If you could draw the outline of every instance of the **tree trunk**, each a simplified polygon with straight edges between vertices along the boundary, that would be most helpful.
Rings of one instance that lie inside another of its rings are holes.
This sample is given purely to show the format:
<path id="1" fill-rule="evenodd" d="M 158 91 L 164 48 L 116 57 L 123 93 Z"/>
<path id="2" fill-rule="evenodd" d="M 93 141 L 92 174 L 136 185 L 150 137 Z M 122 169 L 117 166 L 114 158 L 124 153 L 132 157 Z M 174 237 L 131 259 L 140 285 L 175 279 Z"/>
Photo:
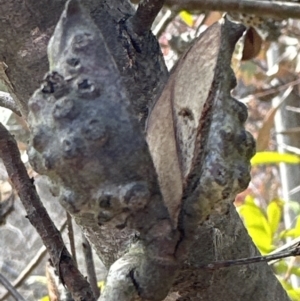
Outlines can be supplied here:
<path id="1" fill-rule="evenodd" d="M 204 269 L 200 267 L 217 260 L 242 258 L 256 256 L 258 252 L 246 231 L 232 204 L 235 191 L 231 191 L 225 203 L 220 207 L 216 207 L 209 219 L 194 231 L 197 237 L 189 248 L 187 258 L 178 273 L 171 290 L 179 294 L 178 300 L 206 300 L 215 301 L 223 299 L 250 300 L 254 298 L 258 301 L 279 301 L 289 300 L 285 292 L 267 264 L 263 263 L 227 268 L 214 271 Z M 104 38 L 107 47 L 112 55 L 125 87 L 125 92 L 131 103 L 134 113 L 139 119 L 141 126 L 144 127 L 148 112 L 167 81 L 168 75 L 158 43 L 154 36 L 149 31 L 141 35 L 135 35 L 131 28 L 128 28 L 123 20 L 134 14 L 134 10 L 127 0 L 114 0 L 106 1 L 90 0 L 84 2 Z M 34 90 L 38 88 L 40 82 L 47 70 L 46 46 L 62 11 L 65 1 L 0 1 L 0 8 L 2 19 L 0 35 L 0 52 L 3 60 L 8 66 L 7 75 L 13 87 L 13 91 L 19 102 L 23 116 L 26 118 L 28 113 L 28 100 Z M 76 220 L 82 227 L 103 261 L 108 268 L 120 257 L 136 237 L 135 231 L 126 229 L 120 230 L 102 227 L 101 232 L 93 217 L 90 213 L 86 215 L 77 215 Z M 224 97 L 227 101 L 230 97 L 227 93 L 232 88 L 232 78 L 219 89 L 227 91 Z M 229 67 L 230 58 L 223 58 L 226 63 L 219 68 L 224 70 Z M 75 176 L 70 172 L 66 177 Z M 175 293 L 173 301 L 177 298 Z"/>

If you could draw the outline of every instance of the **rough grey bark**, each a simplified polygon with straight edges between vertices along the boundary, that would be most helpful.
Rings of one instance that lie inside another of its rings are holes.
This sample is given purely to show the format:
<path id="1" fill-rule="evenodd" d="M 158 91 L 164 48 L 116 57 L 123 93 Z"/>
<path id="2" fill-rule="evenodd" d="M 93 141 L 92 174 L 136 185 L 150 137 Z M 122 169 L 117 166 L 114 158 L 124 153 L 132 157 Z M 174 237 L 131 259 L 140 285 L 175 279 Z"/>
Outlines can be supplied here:
<path id="1" fill-rule="evenodd" d="M 247 232 L 233 205 L 228 204 L 221 214 L 217 213 L 212 214 L 208 222 L 203 226 L 198 228 L 197 239 L 190 250 L 190 256 L 187 265 L 183 267 L 175 284 L 172 290 L 185 292 L 181 300 L 208 300 L 213 301 L 234 299 L 244 301 L 250 301 L 254 298 L 261 301 L 266 300 L 274 300 L 278 301 L 283 300 L 290 300 L 284 290 L 267 263 L 252 264 L 243 266 L 226 268 L 214 271 L 198 268 L 196 267 L 205 264 L 219 260 L 229 260 L 233 258 L 243 258 L 255 256 L 259 254 Z"/>
<path id="2" fill-rule="evenodd" d="M 225 260 L 231 258 L 239 258 L 255 256 L 258 252 L 247 233 L 232 203 L 235 194 L 233 185 L 228 196 L 222 195 L 222 200 L 215 203 L 214 210 L 211 214 L 209 220 L 195 230 L 196 237 L 189 250 L 189 256 L 181 270 L 172 290 L 179 291 L 182 296 L 179 300 L 216 300 L 225 299 L 252 300 L 254 295 L 258 300 L 290 300 L 268 265 L 251 265 L 238 268 L 234 267 L 215 271 L 201 270 L 200 266 L 218 260 Z M 216 74 L 214 81 L 219 84 L 213 87 L 219 91 L 216 112 L 224 112 L 219 115 L 214 112 L 212 123 L 211 136 L 207 142 L 208 154 L 213 153 L 217 148 L 221 148 L 223 159 L 229 170 L 242 172 L 244 176 L 240 174 L 242 181 L 239 185 L 247 185 L 247 172 L 243 173 L 244 166 L 239 164 L 240 160 L 236 156 L 244 151 L 238 150 L 243 144 L 247 151 L 244 141 L 246 133 L 241 130 L 239 124 L 246 119 L 245 108 L 230 96 L 230 91 L 235 85 L 234 76 L 230 68 L 230 58 L 238 33 L 238 28 L 224 26 L 226 29 L 223 38 Z M 210 196 L 205 193 L 205 187 L 200 190 L 200 200 L 205 203 L 205 198 L 216 201 L 217 197 L 210 198 L 213 194 L 213 188 Z M 230 127 L 236 135 L 234 139 L 230 136 Z M 217 142 L 217 132 L 220 132 L 221 140 Z M 230 164 L 238 164 L 234 167 L 228 168 Z M 270 290 L 266 294 L 266 289 L 270 284 Z M 243 155 L 251 157 L 251 152 Z M 209 181 L 206 185 L 210 185 L 214 181 Z M 248 152 L 252 149 L 248 144 Z M 242 286 L 244 293 L 240 294 Z M 206 176 L 202 174 L 202 180 Z M 237 175 L 232 174 L 234 179 Z M 226 117 L 222 114 L 226 112 Z"/>
<path id="3" fill-rule="evenodd" d="M 75 217 L 78 224 L 86 231 L 90 231 L 90 224 L 98 225 L 96 230 L 93 226 L 94 235 L 101 234 L 104 226 L 108 225 L 109 234 L 116 233 L 121 229 L 128 228 L 134 230 L 138 233 L 141 252 L 139 264 L 133 266 L 126 277 L 133 278 L 133 283 L 138 283 L 140 295 L 150 299 L 161 299 L 168 293 L 177 265 L 172 253 L 178 241 L 179 233 L 173 226 L 159 190 L 156 174 L 142 129 L 130 106 L 118 69 L 103 36 L 92 20 L 77 1 L 73 0 L 68 2 L 48 46 L 48 54 L 50 69 L 41 86 L 30 99 L 28 106 L 30 111 L 28 119 L 32 132 L 29 151 L 30 160 L 35 170 L 50 177 L 54 185 L 53 189 L 66 209 Z M 102 253 L 105 242 L 90 240 L 98 245 L 97 253 L 105 259 Z M 148 274 L 154 274 L 150 282 Z"/>
<path id="4" fill-rule="evenodd" d="M 172 289 L 179 292 L 182 296 L 179 300 L 216 300 L 234 298 L 238 300 L 249 300 L 255 298 L 259 300 L 289 300 L 266 264 L 237 267 L 213 272 L 199 269 L 199 265 L 218 259 L 253 256 L 256 251 L 231 204 L 236 190 L 230 190 L 222 197 L 227 200 L 222 206 L 216 208 L 216 212 L 202 227 L 192 229 L 197 236 L 190 247 L 190 253 L 180 271 Z M 166 81 L 167 74 L 157 42 L 149 32 L 137 37 L 124 18 L 134 12 L 126 1 L 109 1 L 97 3 L 97 1 L 87 1 L 87 7 L 92 11 L 92 15 L 107 45 L 107 49 L 112 53 L 116 66 L 110 68 L 117 68 L 125 85 L 124 92 L 106 91 L 107 95 L 117 96 L 126 103 L 128 98 L 131 102 L 134 113 L 139 117 L 143 124 L 147 110 Z M 0 2 L 0 10 L 4 16 L 8 12 L 22 20 L 22 36 L 15 29 L 16 23 L 5 22 L 5 30 L 0 33 L 0 39 L 10 41 L 4 45 L 0 43 L 0 50 L 9 68 L 9 77 L 23 106 L 23 113 L 28 111 L 27 98 L 38 85 L 39 80 L 47 68 L 45 53 L 46 41 L 62 9 L 61 2 L 52 2 L 49 10 L 44 9 L 48 2 L 40 0 L 41 6 L 36 6 L 33 1 L 26 1 L 26 6 L 22 7 L 24 14 L 19 15 L 20 7 L 12 2 Z M 135 232 L 127 229 L 113 231 L 106 225 L 99 231 L 100 226 L 95 223 L 95 213 L 88 212 L 81 215 L 77 213 L 77 222 L 83 225 L 86 233 L 108 266 L 121 255 L 135 236 Z M 219 57 L 219 77 L 227 73 L 228 79 L 218 89 L 226 93 L 218 100 L 218 108 L 221 114 L 214 117 L 219 119 L 218 127 L 222 124 L 222 110 L 226 111 L 230 117 L 226 122 L 234 120 L 240 125 L 245 119 L 244 109 L 234 100 L 230 98 L 230 91 L 234 85 L 234 80 L 229 69 L 229 57 Z M 150 205 L 150 210 L 155 216 L 159 211 L 163 213 L 163 218 L 168 224 L 168 217 L 160 201 L 160 193 L 157 189 L 155 180 L 151 174 L 151 164 L 147 158 L 147 151 L 137 136 L 137 142 L 145 160 L 140 160 L 143 166 L 150 164 L 148 178 L 143 179 L 150 182 L 150 196 L 157 195 L 155 206 Z M 68 87 L 60 77 L 51 75 L 46 79 L 46 83 L 35 96 L 43 98 L 41 91 L 58 87 L 56 98 L 69 93 Z M 226 146 L 249 158 L 252 152 L 249 144 L 250 153 L 245 149 L 239 149 L 240 143 L 246 143 L 248 137 L 236 135 L 235 145 L 232 145 L 232 136 L 219 147 L 226 153 Z M 234 160 L 230 163 L 233 178 L 242 181 L 236 186 L 245 188 L 247 170 L 233 168 L 239 166 Z M 36 135 L 35 147 L 45 151 L 48 141 L 47 130 L 40 135 Z M 128 114 L 129 109 L 117 108 L 119 112 L 140 135 L 142 131 L 137 124 Z M 65 169 L 60 175 L 63 183 L 72 186 L 74 169 Z M 44 41 L 36 47 L 32 47 L 32 29 L 39 26 L 36 37 L 44 37 Z M 64 111 L 65 106 L 57 107 L 56 119 L 63 118 L 72 112 L 72 102 L 69 111 Z M 87 201 L 80 196 L 89 186 L 78 183 L 76 203 L 81 199 L 83 203 Z M 135 196 L 142 196 L 141 200 L 147 199 L 146 187 L 142 185 L 134 191 Z M 134 268 L 142 253 L 138 248 L 130 253 Z M 73 156 L 72 141 L 65 143 L 65 154 Z M 31 101 L 32 112 L 53 107 L 39 108 L 39 101 Z M 209 182 L 204 181 L 199 189 L 203 193 L 203 199 L 209 199 L 209 192 L 202 187 Z M 87 137 L 99 139 L 102 133 L 87 131 Z M 61 119 L 55 129 L 63 129 L 67 127 Z M 90 86 L 86 81 L 77 87 L 89 90 Z M 221 102 L 222 98 L 230 108 L 230 114 Z M 229 181 L 222 185 L 229 187 L 237 184 Z M 206 150 L 208 154 L 216 145 L 211 144 Z M 95 174 L 88 175 L 84 170 L 82 176 L 93 178 Z M 153 275 L 154 281 L 150 284 L 154 290 L 157 283 Z M 105 222 L 111 217 L 103 216 L 100 223 Z M 21 49 L 28 49 L 23 60 Z M 33 125 L 44 121 L 31 119 Z M 143 175 L 133 168 L 138 178 Z M 118 194 L 123 193 L 112 187 L 112 191 Z M 248 294 L 249 287 L 256 291 L 252 294 Z M 235 38 L 229 36 L 228 41 L 234 42 Z M 133 162 L 132 167 L 136 167 L 140 162 Z M 77 212 L 76 205 L 72 212 L 74 216 Z M 219 132 L 221 128 L 216 127 L 213 132 Z M 159 285 L 169 284 L 167 279 Z M 157 300 L 163 293 L 153 296 Z M 171 263 L 169 274 L 174 270 Z M 176 232 L 169 231 L 170 234 L 176 236 Z M 93 100 L 87 95 L 87 102 Z M 50 159 L 46 168 L 51 167 Z M 143 284 L 149 291 L 148 283 Z M 122 184 L 122 174 L 118 178 Z M 186 207 L 186 212 L 194 207 Z M 136 290 L 133 285 L 128 290 Z M 33 16 L 39 16 L 35 22 Z M 128 185 L 128 192 L 133 188 Z M 74 159 L 72 163 L 80 163 Z M 53 154 L 48 154 L 49 160 Z M 143 279 L 149 283 L 150 279 Z M 233 110 L 236 115 L 231 115 Z M 40 55 L 37 57 L 37 49 Z M 113 171 L 111 175 L 117 175 Z M 162 267 L 166 267 L 165 261 Z M 91 88 L 89 92 L 94 92 Z M 129 271 L 133 268 L 129 266 Z"/>
<path id="5" fill-rule="evenodd" d="M 32 93 L 39 85 L 48 68 L 46 56 L 46 47 L 66 1 L 50 1 L 42 0 L 37 3 L 33 0 L 19 1 L 8 1 L 0 0 L 1 23 L 0 40 L 0 60 L 5 62 L 8 66 L 6 72 L 17 96 L 24 116 L 28 113 L 27 103 Z M 134 110 L 144 124 L 150 103 L 160 91 L 167 77 L 167 72 L 159 46 L 153 35 L 148 31 L 138 36 L 127 27 L 124 20 L 135 13 L 128 0 L 116 1 L 105 1 L 89 0 L 84 2 L 96 24 L 100 28 L 109 48 L 122 75 L 129 98 L 133 103 Z"/>

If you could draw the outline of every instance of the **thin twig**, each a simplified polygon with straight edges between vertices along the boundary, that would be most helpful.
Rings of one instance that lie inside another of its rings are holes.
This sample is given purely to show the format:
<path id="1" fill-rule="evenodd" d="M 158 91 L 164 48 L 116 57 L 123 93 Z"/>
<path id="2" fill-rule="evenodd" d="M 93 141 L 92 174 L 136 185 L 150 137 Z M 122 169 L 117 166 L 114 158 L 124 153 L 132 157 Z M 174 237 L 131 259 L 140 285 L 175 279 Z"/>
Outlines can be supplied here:
<path id="1" fill-rule="evenodd" d="M 295 112 L 296 113 L 300 113 L 300 108 L 299 107 L 287 106 L 284 108 L 289 111 Z"/>
<path id="2" fill-rule="evenodd" d="M 295 154 L 300 156 L 300 148 L 288 145 L 284 143 L 278 143 L 277 146 L 287 151 Z"/>
<path id="3" fill-rule="evenodd" d="M 160 37 L 167 27 L 173 20 L 177 15 L 178 13 L 178 11 L 174 10 L 170 10 L 168 9 L 161 19 L 160 21 L 153 30 L 153 34 L 158 38 Z"/>
<path id="4" fill-rule="evenodd" d="M 15 195 L 13 191 L 12 194 L 5 200 L 1 200 L 0 198 L 0 226 L 4 224 L 5 224 L 7 216 L 12 212 L 14 211 L 14 207 Z"/>
<path id="5" fill-rule="evenodd" d="M 20 286 L 24 281 L 39 264 L 47 253 L 47 248 L 43 245 L 37 252 L 36 254 L 28 264 L 21 272 L 17 278 L 13 281 L 12 285 L 16 288 Z M 6 298 L 7 298 L 10 293 L 11 292 L 7 291 L 1 296 L 0 297 L 0 301 L 2 301 Z M 66 220 L 60 228 L 60 232 L 62 232 L 66 227 L 67 223 Z"/>
<path id="6" fill-rule="evenodd" d="M 20 116 L 21 116 L 21 113 L 18 107 L 13 98 L 10 94 L 6 92 L 0 91 L 0 106 L 11 110 L 13 112 Z"/>
<path id="7" fill-rule="evenodd" d="M 201 268 L 213 270 L 228 267 L 247 264 L 272 261 L 288 257 L 300 255 L 300 243 L 298 239 L 293 245 L 289 245 L 289 246 L 283 249 L 280 248 L 280 251 L 276 250 L 276 253 L 264 256 L 257 256 L 248 258 L 244 258 L 232 260 L 219 261 L 215 262 L 205 265 L 201 266 Z"/>
<path id="8" fill-rule="evenodd" d="M 67 217 L 67 221 L 68 235 L 70 243 L 71 253 L 74 261 L 76 265 L 77 266 L 78 266 L 77 263 L 76 251 L 74 237 L 74 233 L 73 228 L 72 219 L 71 215 L 67 212 L 66 213 Z"/>
<path id="9" fill-rule="evenodd" d="M 93 258 L 92 248 L 91 248 L 90 244 L 83 233 L 82 232 L 82 237 L 83 243 L 82 241 L 83 250 L 88 278 L 88 280 L 91 286 L 93 292 L 96 299 L 99 298 L 100 294 L 100 291 L 97 284 L 97 280 L 94 263 Z"/>
<path id="10" fill-rule="evenodd" d="M 139 4 L 136 12 L 133 17 L 130 18 L 129 22 L 132 26 L 133 31 L 137 34 L 140 35 L 150 30 L 153 23 L 157 15 L 163 6 L 164 2 L 164 0 L 141 0 Z"/>
<path id="11" fill-rule="evenodd" d="M 283 135 L 296 135 L 294 134 L 298 135 L 300 132 L 300 127 L 295 127 L 291 128 L 288 128 L 290 129 L 275 132 L 276 135 L 280 134 Z"/>
<path id="12" fill-rule="evenodd" d="M 0 281 L 2 284 L 10 293 L 15 299 L 15 300 L 20 301 L 26 301 L 18 292 L 10 282 L 0 273 Z"/>
<path id="13" fill-rule="evenodd" d="M 292 81 L 275 87 L 269 88 L 260 92 L 252 93 L 239 100 L 242 102 L 247 102 L 248 99 L 252 99 L 252 97 L 254 97 L 258 98 L 277 93 L 291 86 L 295 86 L 300 84 L 300 79 L 299 79 Z"/>
<path id="14" fill-rule="evenodd" d="M 166 0 L 166 5 L 179 7 L 183 9 L 200 11 L 207 10 L 229 12 L 233 12 L 242 13 L 272 18 L 276 20 L 281 19 L 286 19 L 291 18 L 300 19 L 300 6 L 298 3 L 285 1 L 265 1 L 253 0 L 249 1 L 235 0 Z"/>
<path id="15" fill-rule="evenodd" d="M 213 270 L 228 267 L 240 265 L 244 265 L 253 263 L 266 262 L 268 261 L 280 259 L 292 256 L 296 256 L 290 252 L 286 252 L 288 253 L 276 254 L 277 255 L 257 256 L 248 258 L 244 258 L 233 260 L 218 261 L 213 263 L 211 263 L 200 268 L 204 268 Z"/>
<path id="16" fill-rule="evenodd" d="M 23 282 L 31 273 L 33 269 L 37 267 L 40 262 L 47 253 L 46 247 L 44 246 L 42 246 L 35 256 L 26 267 L 15 280 L 14 280 L 12 284 L 14 288 L 16 288 L 20 286 Z M 8 297 L 10 293 L 10 291 L 8 291 L 4 293 L 0 298 L 1 301 Z"/>
<path id="17" fill-rule="evenodd" d="M 300 237 L 298 237 L 294 239 L 288 242 L 287 242 L 270 253 L 269 255 L 277 254 L 280 253 L 288 251 L 286 250 L 294 249 L 299 246 L 300 242 Z"/>
<path id="18" fill-rule="evenodd" d="M 204 13 L 202 14 L 198 17 L 198 21 L 200 18 L 200 22 L 199 22 L 194 36 L 197 37 L 200 35 L 202 27 L 205 23 L 210 14 L 208 13 Z"/>
<path id="19" fill-rule="evenodd" d="M 21 201 L 27 213 L 27 217 L 39 234 L 43 242 L 47 249 L 51 259 L 55 266 L 63 282 L 71 293 L 75 301 L 78 300 L 95 300 L 94 296 L 89 284 L 77 268 L 63 241 L 60 233 L 51 220 L 38 195 L 32 180 L 28 176 L 26 168 L 21 160 L 19 151 L 15 139 L 0 122 L 0 155 L 6 168 L 11 181 L 19 195 Z"/>

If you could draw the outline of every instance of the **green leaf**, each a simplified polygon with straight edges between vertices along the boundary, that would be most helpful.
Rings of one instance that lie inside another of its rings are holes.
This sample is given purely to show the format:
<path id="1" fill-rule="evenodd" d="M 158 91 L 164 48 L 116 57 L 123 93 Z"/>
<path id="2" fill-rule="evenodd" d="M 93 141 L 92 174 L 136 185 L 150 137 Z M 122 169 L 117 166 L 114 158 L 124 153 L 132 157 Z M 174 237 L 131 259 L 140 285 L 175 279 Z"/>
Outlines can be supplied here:
<path id="1" fill-rule="evenodd" d="M 300 216 L 298 216 L 297 219 L 295 227 L 288 230 L 282 231 L 280 234 L 280 238 L 285 238 L 289 237 L 296 238 L 300 236 Z"/>
<path id="2" fill-rule="evenodd" d="M 288 290 L 293 289 L 292 285 L 288 282 L 280 277 L 277 277 L 279 281 L 282 285 L 284 289 Z"/>
<path id="3" fill-rule="evenodd" d="M 105 281 L 99 281 L 97 284 L 100 290 L 100 292 L 102 292 L 105 286 Z"/>
<path id="4" fill-rule="evenodd" d="M 247 229 L 249 234 L 258 248 L 262 254 L 266 254 L 272 251 L 274 248 L 272 244 L 272 237 L 273 237 L 271 228 L 266 217 L 261 209 L 256 205 L 253 197 L 248 195 L 245 199 L 245 203 L 237 209 L 244 222 L 245 226 Z"/>
<path id="5" fill-rule="evenodd" d="M 290 271 L 290 273 L 295 275 L 299 277 L 300 275 L 300 268 L 299 267 L 293 266 Z"/>
<path id="6" fill-rule="evenodd" d="M 249 84 L 253 83 L 253 79 L 255 78 L 255 74 L 257 73 L 257 67 L 252 61 L 248 61 L 240 65 L 240 69 L 239 74 L 240 72 L 240 77 L 242 78 L 245 83 L 245 84 L 249 85 Z M 243 42 L 242 42 L 243 44 L 245 43 Z"/>
<path id="7" fill-rule="evenodd" d="M 285 207 L 286 205 L 289 209 L 293 210 L 293 211 L 295 214 L 296 215 L 300 214 L 300 204 L 298 202 L 294 201 L 286 201 L 285 203 Z"/>
<path id="8" fill-rule="evenodd" d="M 283 203 L 284 202 L 278 199 L 274 199 L 274 200 L 270 202 L 267 208 L 267 216 L 270 227 L 273 235 L 278 229 L 278 228 L 282 215 Z"/>
<path id="9" fill-rule="evenodd" d="M 258 152 L 251 160 L 251 165 L 253 166 L 257 165 L 270 164 L 284 163 L 291 164 L 299 164 L 300 162 L 300 157 L 296 155 L 292 154 L 285 153 L 271 152 Z"/>
<path id="10" fill-rule="evenodd" d="M 281 234 L 279 236 L 281 239 L 290 237 L 294 238 L 296 237 L 295 235 L 296 231 L 293 227 L 292 229 L 285 230 L 279 233 Z"/>
<path id="11" fill-rule="evenodd" d="M 288 265 L 287 264 L 284 260 L 279 260 L 281 261 L 276 262 L 273 266 L 276 272 L 276 274 L 284 274 L 286 273 L 288 269 Z"/>
<path id="12" fill-rule="evenodd" d="M 294 301 L 299 301 L 300 299 L 300 290 L 298 289 L 293 288 L 291 284 L 284 280 L 279 277 L 277 277 L 281 284 L 288 294 L 290 298 Z"/>
<path id="13" fill-rule="evenodd" d="M 294 230 L 295 228 L 295 238 L 300 236 L 300 216 L 298 216 L 297 219 L 296 224 Z"/>
<path id="14" fill-rule="evenodd" d="M 289 267 L 286 261 L 282 260 L 280 260 L 280 261 L 274 264 L 273 266 L 276 272 L 276 274 L 281 274 L 285 275 Z M 290 274 L 293 274 L 299 277 L 300 275 L 300 267 L 292 266 L 289 271 Z"/>
<path id="15" fill-rule="evenodd" d="M 192 27 L 194 23 L 193 17 L 192 14 L 188 13 L 190 12 L 185 11 L 181 11 L 179 15 L 180 15 L 181 19 L 189 26 Z"/>

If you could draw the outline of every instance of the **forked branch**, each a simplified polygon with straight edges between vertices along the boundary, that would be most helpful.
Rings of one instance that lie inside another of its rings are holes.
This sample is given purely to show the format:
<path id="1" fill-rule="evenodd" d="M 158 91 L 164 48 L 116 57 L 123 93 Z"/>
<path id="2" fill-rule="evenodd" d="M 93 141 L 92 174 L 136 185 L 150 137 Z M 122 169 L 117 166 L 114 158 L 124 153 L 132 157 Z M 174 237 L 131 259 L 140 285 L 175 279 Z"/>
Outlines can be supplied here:
<path id="1" fill-rule="evenodd" d="M 60 233 L 51 220 L 46 210 L 41 202 L 34 185 L 33 180 L 29 178 L 26 168 L 21 160 L 19 151 L 15 140 L 5 127 L 0 122 L 0 156 L 7 170 L 7 172 L 23 204 L 27 213 L 27 217 L 32 224 L 36 229 L 44 243 L 53 262 L 63 282 L 71 293 L 75 301 L 76 300 L 89 300 L 94 301 L 95 299 L 91 289 L 88 283 L 78 270 L 71 256 L 65 246 Z"/>
<path id="2" fill-rule="evenodd" d="M 134 32 L 139 35 L 149 30 L 150 30 L 154 20 L 161 9 L 165 1 L 166 0 L 151 0 L 153 1 L 145 0 L 141 0 L 139 4 L 138 8 L 135 14 L 130 20 Z"/>

